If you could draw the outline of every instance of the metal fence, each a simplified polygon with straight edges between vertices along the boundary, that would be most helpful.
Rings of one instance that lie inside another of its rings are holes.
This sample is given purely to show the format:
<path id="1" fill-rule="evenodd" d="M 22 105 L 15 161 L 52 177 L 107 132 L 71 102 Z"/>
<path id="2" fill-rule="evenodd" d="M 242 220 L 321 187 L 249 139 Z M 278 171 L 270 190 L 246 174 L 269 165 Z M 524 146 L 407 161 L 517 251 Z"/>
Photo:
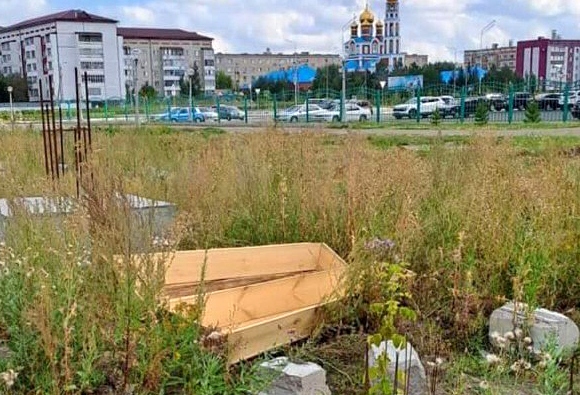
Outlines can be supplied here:
<path id="1" fill-rule="evenodd" d="M 298 123 L 329 122 L 355 122 L 360 121 L 390 124 L 400 123 L 445 122 L 466 123 L 475 122 L 504 123 L 509 124 L 523 122 L 529 117 L 529 113 L 537 106 L 536 119 L 545 122 L 572 122 L 577 120 L 580 114 L 576 105 L 580 99 L 580 82 L 573 84 L 558 82 L 545 83 L 540 86 L 528 83 L 517 84 L 488 82 L 471 85 L 441 84 L 414 89 L 392 90 L 370 89 L 363 87 L 350 88 L 344 93 L 327 89 L 295 93 L 293 89 L 274 94 L 266 91 L 259 94 L 246 92 L 222 96 L 189 98 L 185 96 L 151 99 L 140 97 L 138 103 L 120 98 L 111 98 L 103 102 L 93 102 L 91 113 L 92 119 L 108 122 L 134 122 L 138 117 L 141 122 L 160 123 L 186 123 L 197 122 L 235 124 Z M 75 103 L 61 102 L 64 120 L 74 120 L 76 116 Z M 40 117 L 40 111 L 18 109 L 21 115 L 17 119 L 32 120 Z M 0 112 L 0 117 L 4 116 L 6 112 Z"/>

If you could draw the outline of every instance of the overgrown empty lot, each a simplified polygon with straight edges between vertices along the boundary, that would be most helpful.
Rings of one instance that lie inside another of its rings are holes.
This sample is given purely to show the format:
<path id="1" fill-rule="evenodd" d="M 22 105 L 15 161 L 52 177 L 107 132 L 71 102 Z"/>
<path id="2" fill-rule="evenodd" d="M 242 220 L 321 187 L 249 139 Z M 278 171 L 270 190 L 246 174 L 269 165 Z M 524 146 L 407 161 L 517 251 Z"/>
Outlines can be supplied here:
<path id="1" fill-rule="evenodd" d="M 439 390 L 449 393 L 508 393 L 515 382 L 531 393 L 545 391 L 547 373 L 540 369 L 522 373 L 498 372 L 479 361 L 479 351 L 487 347 L 486 322 L 492 310 L 510 299 L 569 313 L 578 323 L 575 310 L 580 300 L 580 148 L 580 138 L 470 136 L 466 137 L 331 135 L 313 132 L 287 134 L 277 131 L 235 135 L 213 130 L 174 133 L 166 129 L 144 129 L 137 131 L 95 132 L 91 162 L 95 197 L 120 191 L 174 203 L 180 208 L 170 249 L 197 249 L 311 241 L 325 242 L 353 265 L 362 265 L 361 250 L 373 238 L 394 241 L 393 261 L 408 263 L 415 276 L 410 288 L 412 299 L 404 301 L 418 313 L 418 323 L 398 325 L 426 358 L 439 354 L 447 365 Z M 257 392 L 262 383 L 249 365 L 228 372 L 221 358 L 204 346 L 204 330 L 193 325 L 197 312 L 190 312 L 183 318 L 166 314 L 158 305 L 162 284 L 162 264 L 151 262 L 147 269 L 114 259 L 113 255 L 131 254 L 123 210 L 106 210 L 89 200 L 58 229 L 23 218 L 8 230 L 6 244 L 0 248 L 0 340 L 11 350 L 7 359 L 0 358 L 0 372 L 13 372 L 16 376 L 9 390 L 15 394 L 44 393 L 121 393 L 128 388 L 136 394 L 182 393 L 211 394 Z M 0 133 L 0 197 L 75 195 L 74 173 L 70 170 L 60 182 L 53 183 L 45 176 L 41 134 L 25 131 Z M 366 328 L 365 307 L 382 296 L 365 283 L 358 285 L 365 297 L 348 301 L 341 323 Z M 550 381 L 566 380 L 562 369 L 551 373 Z M 328 370 L 331 375 L 348 374 L 342 369 Z M 340 387 L 336 394 L 357 393 Z M 74 168 L 72 154 L 66 159 L 70 169 Z M 7 392 L 9 382 L 3 382 L 0 388 Z M 362 381 L 355 368 L 354 382 Z"/>

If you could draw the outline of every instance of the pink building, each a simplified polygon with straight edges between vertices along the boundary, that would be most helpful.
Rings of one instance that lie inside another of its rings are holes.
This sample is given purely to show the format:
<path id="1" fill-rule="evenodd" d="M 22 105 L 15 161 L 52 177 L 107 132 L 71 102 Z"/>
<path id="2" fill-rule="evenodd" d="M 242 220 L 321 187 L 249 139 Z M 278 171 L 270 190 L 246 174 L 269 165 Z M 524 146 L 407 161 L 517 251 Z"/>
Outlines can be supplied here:
<path id="1" fill-rule="evenodd" d="M 572 83 L 580 81 L 580 40 L 568 40 L 562 39 L 553 30 L 551 38 L 540 37 L 534 40 L 520 41 L 517 45 L 516 72 L 520 77 L 535 76 L 539 81 L 543 81 L 555 83 L 564 82 Z"/>

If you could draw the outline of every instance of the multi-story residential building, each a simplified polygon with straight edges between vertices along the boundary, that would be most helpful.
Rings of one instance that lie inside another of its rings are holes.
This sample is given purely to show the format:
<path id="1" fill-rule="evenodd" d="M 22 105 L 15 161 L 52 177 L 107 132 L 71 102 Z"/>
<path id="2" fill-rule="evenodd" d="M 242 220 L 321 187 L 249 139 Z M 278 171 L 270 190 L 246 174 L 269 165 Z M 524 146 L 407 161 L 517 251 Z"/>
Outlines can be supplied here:
<path id="1" fill-rule="evenodd" d="M 316 69 L 331 65 L 341 65 L 341 57 L 337 54 L 313 54 L 306 52 L 291 54 L 273 53 L 268 49 L 263 54 L 250 54 L 246 53 L 238 54 L 234 54 L 216 53 L 216 64 L 217 70 L 222 72 L 231 77 L 234 84 L 234 89 L 246 89 L 250 87 L 252 81 L 271 72 L 281 70 L 289 70 L 297 66 L 306 64 L 311 67 Z"/>
<path id="2" fill-rule="evenodd" d="M 510 41 L 507 47 L 501 47 L 496 43 L 492 44 L 491 48 L 488 48 L 476 50 L 466 50 L 464 53 L 464 64 L 466 65 L 479 66 L 484 69 L 489 69 L 493 66 L 499 69 L 506 67 L 515 72 L 516 70 L 517 47 L 513 45 L 513 41 Z"/>
<path id="3" fill-rule="evenodd" d="M 53 89 L 55 100 L 74 100 L 76 90 L 74 75 L 75 68 L 87 73 L 89 100 L 100 101 L 110 97 L 121 97 L 124 93 L 124 75 L 122 71 L 122 45 L 117 35 L 117 21 L 78 10 L 69 10 L 25 21 L 0 29 L 0 74 L 19 74 L 27 79 L 30 101 L 40 101 L 40 80 L 43 85 L 43 97 L 49 98 L 49 76 L 53 77 Z"/>
<path id="4" fill-rule="evenodd" d="M 215 92 L 215 58 L 212 46 L 213 38 L 201 35 L 197 33 L 176 29 L 131 28 L 121 27 L 117 31 L 123 42 L 123 53 L 125 57 L 124 72 L 128 87 L 132 86 L 135 79 L 140 87 L 146 84 L 150 85 L 158 92 L 168 96 L 180 94 L 180 79 L 191 77 L 195 68 L 198 72 L 202 90 L 207 94 Z M 135 60 L 137 60 L 137 72 L 135 73 Z"/>
<path id="5" fill-rule="evenodd" d="M 564 40 L 553 30 L 551 38 L 539 37 L 535 40 L 519 41 L 517 47 L 517 61 L 516 72 L 520 77 L 535 76 L 541 84 L 546 84 L 546 88 L 555 87 L 563 82 L 572 83 L 580 80 L 580 40 Z"/>
<path id="6" fill-rule="evenodd" d="M 410 54 L 405 54 L 404 60 L 405 64 L 405 67 L 409 67 L 414 64 L 418 67 L 423 67 L 428 64 L 428 55 Z"/>

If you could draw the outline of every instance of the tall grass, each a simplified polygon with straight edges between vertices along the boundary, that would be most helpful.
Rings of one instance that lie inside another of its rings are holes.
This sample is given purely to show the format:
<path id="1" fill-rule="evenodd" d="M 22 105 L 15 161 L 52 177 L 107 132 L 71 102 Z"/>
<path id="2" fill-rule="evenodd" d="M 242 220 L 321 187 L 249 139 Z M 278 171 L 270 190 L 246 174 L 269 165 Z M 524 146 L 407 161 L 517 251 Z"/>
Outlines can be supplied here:
<path id="1" fill-rule="evenodd" d="M 321 240 L 355 263 L 357 246 L 374 237 L 394 239 L 397 255 L 417 273 L 413 294 L 421 319 L 457 340 L 457 346 L 468 345 L 473 335 L 480 333 L 491 310 L 510 298 L 561 310 L 575 306 L 580 296 L 578 260 L 580 256 L 580 160 L 561 155 L 558 140 L 516 140 L 471 136 L 451 146 L 437 139 L 429 140 L 430 150 L 417 152 L 359 135 L 330 136 L 313 133 L 289 134 L 278 132 L 233 135 L 159 133 L 154 130 L 95 135 L 94 164 L 101 194 L 119 190 L 176 203 L 181 210 L 176 227 L 179 231 L 179 248 L 188 249 Z M 90 217 L 103 218 L 94 234 L 108 235 L 93 242 L 92 251 L 100 254 L 88 271 L 75 263 L 86 242 L 75 229 L 84 223 L 80 214 L 78 225 L 68 224 L 66 238 L 50 236 L 55 230 L 20 226 L 11 254 L 32 263 L 21 266 L 19 276 L 4 276 L 5 300 L 0 320 L 0 331 L 19 332 L 18 344 L 10 343 L 22 358 L 27 353 L 42 354 L 35 362 L 17 360 L 28 383 L 39 382 L 35 375 L 42 373 L 42 382 L 72 383 L 102 383 L 105 370 L 99 368 L 105 352 L 128 376 L 122 380 L 148 390 L 167 384 L 167 371 L 175 361 L 166 355 L 175 337 L 162 330 L 156 302 L 162 282 L 161 266 L 153 264 L 147 274 L 139 273 L 134 266 L 117 267 L 110 254 L 130 255 L 127 225 L 113 218 L 127 218 L 127 214 L 104 212 Z M 72 178 L 64 180 L 56 191 L 44 178 L 40 135 L 27 132 L 0 134 L 0 156 L 5 182 L 0 183 L 0 197 L 74 193 Z M 139 290 L 143 278 L 149 279 L 146 294 Z M 190 339 L 200 334 L 180 333 Z M 54 277 L 59 289 L 51 291 Z M 147 348 L 139 342 L 147 338 Z M 566 145 L 577 143 L 567 138 Z"/>

